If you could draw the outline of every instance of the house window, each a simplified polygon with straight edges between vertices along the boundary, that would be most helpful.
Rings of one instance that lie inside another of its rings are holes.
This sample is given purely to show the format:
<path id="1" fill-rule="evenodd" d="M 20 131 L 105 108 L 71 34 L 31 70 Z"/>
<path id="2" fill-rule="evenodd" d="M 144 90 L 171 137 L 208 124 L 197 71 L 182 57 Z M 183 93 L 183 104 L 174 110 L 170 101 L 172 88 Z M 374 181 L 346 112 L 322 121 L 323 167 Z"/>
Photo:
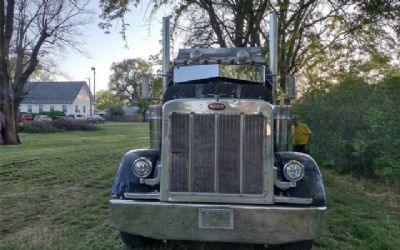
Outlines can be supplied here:
<path id="1" fill-rule="evenodd" d="M 86 113 L 86 106 L 83 106 L 83 113 Z"/>
<path id="2" fill-rule="evenodd" d="M 31 113 L 32 113 L 32 105 L 28 105 L 28 112 Z"/>
<path id="3" fill-rule="evenodd" d="M 67 111 L 67 105 L 62 105 L 62 112 L 66 113 Z"/>
<path id="4" fill-rule="evenodd" d="M 43 112 L 43 105 L 39 105 L 39 113 Z"/>
<path id="5" fill-rule="evenodd" d="M 75 113 L 79 113 L 79 109 L 78 105 L 75 105 Z"/>
<path id="6" fill-rule="evenodd" d="M 54 111 L 54 105 L 50 105 L 50 110 L 51 112 Z"/>

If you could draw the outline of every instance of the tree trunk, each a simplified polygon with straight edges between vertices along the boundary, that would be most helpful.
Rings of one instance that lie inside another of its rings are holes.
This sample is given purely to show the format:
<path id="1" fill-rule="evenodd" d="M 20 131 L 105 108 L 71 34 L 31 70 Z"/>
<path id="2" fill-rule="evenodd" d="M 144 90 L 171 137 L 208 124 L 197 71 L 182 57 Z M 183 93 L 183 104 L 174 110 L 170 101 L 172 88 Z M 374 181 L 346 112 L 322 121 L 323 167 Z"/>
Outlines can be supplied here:
<path id="1" fill-rule="evenodd" d="M 9 82 L 5 83 L 3 81 L 0 85 L 1 86 L 0 93 L 0 110 L 3 114 L 5 119 L 5 123 L 1 130 L 1 134 L 3 143 L 7 145 L 12 145 L 20 143 L 18 132 L 17 115 L 16 111 L 18 108 L 15 104 L 12 97 L 14 94 Z"/>

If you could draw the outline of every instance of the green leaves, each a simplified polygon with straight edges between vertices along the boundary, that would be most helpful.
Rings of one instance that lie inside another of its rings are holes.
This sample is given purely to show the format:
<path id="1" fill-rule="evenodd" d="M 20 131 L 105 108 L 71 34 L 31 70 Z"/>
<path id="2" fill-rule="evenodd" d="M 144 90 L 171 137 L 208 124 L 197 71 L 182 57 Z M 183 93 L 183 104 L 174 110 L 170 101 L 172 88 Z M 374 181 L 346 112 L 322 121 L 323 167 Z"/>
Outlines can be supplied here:
<path id="1" fill-rule="evenodd" d="M 399 149 L 400 143 L 400 123 L 400 78 L 396 75 L 389 75 L 381 81 L 374 84 L 368 84 L 360 78 L 345 74 L 338 76 L 340 83 L 335 85 L 325 85 L 325 90 L 317 88 L 310 91 L 294 106 L 295 112 L 300 114 L 313 132 L 313 143 L 311 151 L 319 164 L 333 165 L 338 171 L 351 172 L 365 176 L 382 176 L 390 179 L 400 175 L 400 153 Z"/>
<path id="2" fill-rule="evenodd" d="M 96 93 L 96 105 L 98 109 L 103 110 L 109 108 L 110 108 L 113 106 L 121 106 L 127 104 L 127 101 L 125 100 L 121 100 L 121 98 L 114 92 L 110 90 L 103 90 Z"/>
<path id="3" fill-rule="evenodd" d="M 114 62 L 111 67 L 112 72 L 109 83 L 109 88 L 115 95 L 119 100 L 118 106 L 126 104 L 137 105 L 139 108 L 139 112 L 144 116 L 150 104 L 158 103 L 160 101 L 163 89 L 161 77 L 150 77 L 149 89 L 150 91 L 150 100 L 141 99 L 141 94 L 142 88 L 140 80 L 141 76 L 146 75 L 151 75 L 153 71 L 152 66 L 157 63 L 157 58 L 151 57 L 149 62 L 139 58 L 122 60 L 122 62 Z"/>

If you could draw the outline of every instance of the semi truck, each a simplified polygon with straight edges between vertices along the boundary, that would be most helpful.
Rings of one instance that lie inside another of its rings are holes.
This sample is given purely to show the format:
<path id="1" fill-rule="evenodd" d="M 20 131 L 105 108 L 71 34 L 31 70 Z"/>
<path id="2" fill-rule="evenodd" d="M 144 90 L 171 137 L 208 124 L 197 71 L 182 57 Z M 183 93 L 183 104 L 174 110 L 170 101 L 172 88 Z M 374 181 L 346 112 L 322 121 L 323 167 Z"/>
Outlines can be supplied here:
<path id="1" fill-rule="evenodd" d="M 110 225 L 120 231 L 123 242 L 132 248 L 157 240 L 179 240 L 246 243 L 278 246 L 284 249 L 311 249 L 313 240 L 320 237 L 325 228 L 326 198 L 322 177 L 318 166 L 310 155 L 289 151 L 285 140 L 289 115 L 289 106 L 278 104 L 275 95 L 276 72 L 271 71 L 260 48 L 198 48 L 180 49 L 171 69 L 169 61 L 168 19 L 164 21 L 164 78 L 165 88 L 162 104 L 150 106 L 149 113 L 150 135 L 150 149 L 137 149 L 127 152 L 121 160 L 113 183 L 110 204 Z"/>

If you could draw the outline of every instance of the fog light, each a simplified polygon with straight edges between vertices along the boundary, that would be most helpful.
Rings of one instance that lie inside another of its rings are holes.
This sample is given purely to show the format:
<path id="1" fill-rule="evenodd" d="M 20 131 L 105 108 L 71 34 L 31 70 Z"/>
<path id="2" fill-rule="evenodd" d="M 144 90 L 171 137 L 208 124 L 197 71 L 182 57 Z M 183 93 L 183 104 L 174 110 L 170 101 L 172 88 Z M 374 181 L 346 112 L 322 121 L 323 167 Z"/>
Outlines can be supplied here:
<path id="1" fill-rule="evenodd" d="M 302 179 L 304 175 L 304 166 L 300 163 L 297 161 L 293 160 L 291 161 L 290 161 L 284 165 L 283 172 L 286 179 L 290 181 L 296 181 L 296 182 Z"/>
<path id="2" fill-rule="evenodd" d="M 147 177 L 151 174 L 152 170 L 152 164 L 150 160 L 146 158 L 142 157 L 141 157 L 134 161 L 134 162 L 132 166 L 132 170 L 134 174 L 138 177 L 143 178 Z"/>

